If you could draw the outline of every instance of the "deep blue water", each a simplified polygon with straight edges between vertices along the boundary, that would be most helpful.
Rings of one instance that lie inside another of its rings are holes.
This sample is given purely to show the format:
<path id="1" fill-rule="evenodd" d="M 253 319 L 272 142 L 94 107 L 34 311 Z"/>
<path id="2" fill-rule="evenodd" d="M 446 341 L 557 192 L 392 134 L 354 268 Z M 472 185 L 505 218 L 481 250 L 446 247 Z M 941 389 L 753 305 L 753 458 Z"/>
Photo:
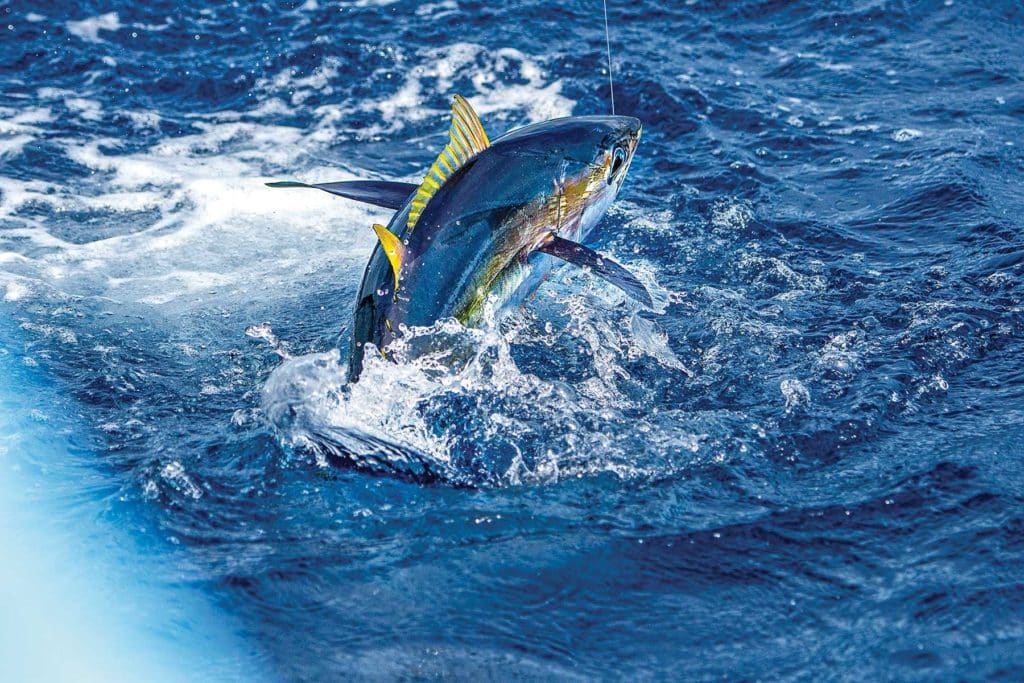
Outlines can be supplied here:
<path id="1" fill-rule="evenodd" d="M 597 231 L 594 245 L 642 276 L 659 302 L 657 312 L 638 311 L 614 289 L 565 268 L 497 331 L 451 335 L 477 355 L 455 378 L 415 365 L 372 364 L 360 384 L 344 388 L 334 349 L 347 352 L 353 297 L 375 237 L 368 227 L 388 214 L 327 196 L 266 190 L 265 179 L 419 178 L 444 142 L 452 94 L 470 98 L 493 136 L 531 121 L 609 111 L 600 3 L 313 1 L 301 3 L 15 2 L 0 7 L 0 353 L 25 369 L 0 377 L 0 387 L 24 425 L 73 423 L 75 444 L 55 462 L 14 447 L 0 449 L 5 469 L 38 474 L 36 496 L 55 466 L 93 472 L 104 484 L 61 489 L 57 505 L 70 524 L 109 521 L 162 563 L 155 580 L 206 594 L 270 679 L 380 678 L 1018 680 L 1024 678 L 1024 60 L 1024 10 L 1019 3 L 925 2 L 609 2 L 617 111 L 641 118 L 645 133 L 621 198 Z M 400 442 L 436 458 L 448 474 L 433 484 L 347 465 L 319 446 L 317 435 L 355 432 Z M 163 639 L 190 638 L 187 618 L 155 613 L 153 625 Z"/>

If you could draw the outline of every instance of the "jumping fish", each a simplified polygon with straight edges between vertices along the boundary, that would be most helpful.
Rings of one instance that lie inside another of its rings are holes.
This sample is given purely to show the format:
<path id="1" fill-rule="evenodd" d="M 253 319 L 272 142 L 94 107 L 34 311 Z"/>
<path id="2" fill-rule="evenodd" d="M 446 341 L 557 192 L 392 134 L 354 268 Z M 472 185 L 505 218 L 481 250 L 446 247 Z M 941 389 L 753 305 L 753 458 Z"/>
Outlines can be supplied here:
<path id="1" fill-rule="evenodd" d="M 491 315 L 497 315 L 521 303 L 544 280 L 556 258 L 591 270 L 648 307 L 653 303 L 646 288 L 622 266 L 582 244 L 620 191 L 642 132 L 641 121 L 629 116 L 589 116 L 560 118 L 519 128 L 491 141 L 468 100 L 456 94 L 453 104 L 449 140 L 419 185 L 386 181 L 353 181 L 311 184 L 290 181 L 267 183 L 272 187 L 307 187 L 397 211 L 387 226 L 372 226 L 379 240 L 366 268 L 356 301 L 349 365 L 350 381 L 358 380 L 368 343 L 388 358 L 388 345 L 407 327 L 430 325 L 441 319 L 454 318 L 467 327 L 478 327 Z"/>

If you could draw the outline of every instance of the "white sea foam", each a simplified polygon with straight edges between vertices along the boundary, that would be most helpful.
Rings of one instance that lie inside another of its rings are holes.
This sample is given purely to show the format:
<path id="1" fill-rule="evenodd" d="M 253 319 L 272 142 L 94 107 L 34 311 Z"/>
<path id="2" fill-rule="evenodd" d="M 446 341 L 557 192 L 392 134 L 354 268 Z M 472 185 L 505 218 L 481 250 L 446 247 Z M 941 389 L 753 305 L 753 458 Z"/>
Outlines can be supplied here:
<path id="1" fill-rule="evenodd" d="M 230 288 L 235 297 L 257 296 L 260 289 L 350 262 L 354 271 L 372 243 L 373 214 L 361 206 L 311 192 L 266 189 L 261 171 L 265 164 L 296 166 L 311 144 L 300 129 L 248 123 L 196 123 L 199 133 L 164 141 L 147 150 L 129 154 L 116 154 L 120 141 L 109 138 L 67 145 L 66 154 L 74 161 L 97 172 L 97 182 L 71 188 L 45 182 L 0 178 L 0 214 L 23 225 L 4 233 L 45 249 L 32 259 L 20 259 L 12 263 L 15 275 L 43 281 L 68 294 L 105 297 L 150 305 L 161 305 L 206 291 Z M 51 226 L 75 211 L 109 212 L 111 224 L 121 226 L 109 237 L 74 245 L 56 236 Z M 301 176 L 309 180 L 338 180 L 354 177 L 350 171 L 310 167 Z M 56 214 L 45 222 L 16 217 L 20 209 L 30 203 L 49 207 Z M 198 304 L 203 297 L 190 296 L 183 303 Z"/>
<path id="2" fill-rule="evenodd" d="M 744 231 L 752 217 L 752 211 L 748 206 L 742 203 L 735 203 L 720 201 L 714 206 L 712 212 L 712 227 L 717 231 L 728 233 Z"/>
<path id="3" fill-rule="evenodd" d="M 441 2 L 431 3 L 423 3 L 417 7 L 416 12 L 417 16 L 426 16 L 436 20 L 455 13 L 458 11 L 458 3 L 454 0 L 442 0 Z"/>
<path id="4" fill-rule="evenodd" d="M 18 155 L 26 145 L 34 140 L 42 133 L 43 129 L 39 124 L 46 124 L 52 120 L 52 113 L 48 108 L 36 107 L 31 107 L 24 109 L 16 109 L 0 107 L 0 157 Z"/>
<path id="5" fill-rule="evenodd" d="M 153 323 L 172 325 L 199 307 L 246 312 L 258 301 L 310 292 L 342 276 L 356 283 L 375 238 L 368 227 L 387 213 L 311 191 L 268 189 L 262 181 L 282 178 L 279 169 L 302 169 L 286 176 L 312 182 L 373 176 L 355 168 L 333 168 L 314 161 L 350 127 L 348 117 L 377 113 L 396 136 L 406 121 L 427 117 L 446 118 L 447 99 L 459 81 L 472 84 L 466 93 L 485 120 L 538 120 L 572 113 L 573 102 L 561 94 L 561 81 L 546 74 L 541 63 L 514 49 L 491 50 L 460 42 L 445 49 L 428 50 L 405 59 L 421 66 L 410 68 L 390 98 L 362 104 L 363 110 L 323 104 L 309 130 L 263 122 L 311 98 L 331 96 L 340 76 L 340 64 L 328 58 L 318 72 L 296 78 L 288 72 L 260 85 L 268 94 L 254 110 L 193 117 L 193 134 L 165 139 L 148 148 L 126 152 L 120 139 L 54 140 L 71 161 L 95 172 L 73 186 L 45 180 L 26 181 L 0 177 L 0 218 L 12 225 L 0 235 L 0 295 L 19 302 L 39 297 L 93 297 L 152 313 Z M 596 411 L 635 406 L 617 385 L 629 379 L 623 363 L 643 357 L 684 378 L 691 373 L 656 326 L 643 319 L 594 319 L 594 302 L 610 309 L 620 307 L 623 295 L 582 275 L 582 291 L 564 296 L 570 328 L 550 330 L 552 340 L 569 333 L 590 349 L 595 373 L 572 388 L 550 383 L 518 369 L 509 352 L 509 342 L 498 330 L 484 333 L 469 370 L 452 375 L 421 361 L 399 366 L 369 358 L 363 381 L 342 391 L 346 371 L 337 356 L 288 358 L 287 345 L 255 320 L 239 320 L 239 332 L 270 342 L 286 363 L 276 375 L 278 387 L 300 384 L 299 406 L 321 427 L 396 439 L 444 464 L 458 435 L 436 434 L 429 410 L 445 405 L 444 392 L 456 390 L 494 403 L 483 437 L 504 448 L 518 449 L 516 436 L 544 426 L 553 414 L 580 422 Z M 612 434 L 560 434 L 562 453 L 523 453 L 499 473 L 505 482 L 549 480 L 591 471 L 612 471 L 625 476 L 641 476 L 646 466 L 663 473 L 659 462 L 636 467 L 633 428 Z M 104 115 L 89 93 L 43 88 L 38 99 L 85 119 Z M 689 462 L 701 445 L 700 435 L 682 428 L 668 435 L 648 426 L 650 437 L 665 445 L 652 456 L 671 459 L 682 443 Z M 203 490 L 172 462 L 159 475 L 189 497 Z M 51 116 L 46 109 L 18 119 L 16 135 L 35 136 Z M 129 112 L 134 126 L 152 131 L 161 124 L 157 112 Z M 102 232 L 80 235 L 75 232 L 81 216 L 104 218 Z M 56 324 L 32 332 L 72 343 Z M 643 261 L 622 259 L 651 282 Z M 209 395 L 218 386 L 205 381 L 199 390 Z M 428 91 L 437 111 L 421 106 Z M 585 456 L 599 451 L 608 455 L 597 460 Z"/>
<path id="6" fill-rule="evenodd" d="M 411 65 L 393 96 L 360 104 L 362 110 L 322 104 L 310 129 L 254 122 L 288 111 L 314 94 L 330 96 L 340 76 L 341 62 L 329 56 L 313 74 L 297 77 L 288 71 L 257 85 L 267 94 L 253 110 L 196 117 L 194 134 L 166 139 L 145 150 L 122 153 L 119 139 L 54 140 L 72 161 L 96 172 L 73 187 L 46 181 L 27 181 L 0 177 L 0 216 L 12 224 L 0 239 L 7 274 L 75 296 L 100 296 L 152 306 L 199 304 L 205 291 L 240 297 L 257 296 L 256 290 L 337 269 L 340 263 L 348 263 L 355 278 L 374 237 L 366 228 L 383 213 L 313 192 L 273 190 L 263 187 L 264 174 L 283 168 L 302 169 L 299 180 L 340 180 L 371 175 L 360 170 L 311 165 L 322 149 L 351 128 L 347 117 L 378 113 L 386 124 L 361 134 L 399 134 L 406 121 L 447 114 L 423 107 L 424 92 L 432 92 L 436 102 L 446 102 L 457 81 L 471 81 L 470 97 L 483 117 L 538 120 L 571 113 L 573 103 L 561 94 L 561 82 L 546 75 L 541 62 L 515 49 L 490 50 L 468 42 L 395 57 Z M 0 155 L 17 154 L 46 128 L 55 102 L 86 122 L 102 119 L 105 111 L 89 92 L 44 87 L 37 90 L 38 100 L 50 106 L 0 113 Z M 120 18 L 113 13 L 69 23 L 69 31 L 86 40 L 100 40 L 102 32 L 121 28 Z M 82 211 L 89 216 L 108 214 L 107 228 L 92 239 L 69 238 Z M 151 111 L 128 112 L 136 129 L 153 130 L 161 124 L 159 114 Z M 288 93 L 289 103 L 274 95 Z"/>
<path id="7" fill-rule="evenodd" d="M 321 104 L 311 111 L 316 119 L 306 134 L 306 142 L 313 144 L 331 144 L 342 138 L 377 139 L 400 136 L 407 124 L 432 119 L 444 120 L 448 115 L 448 104 L 458 82 L 470 81 L 473 86 L 460 92 L 470 99 L 493 135 L 503 132 L 502 119 L 537 121 L 571 114 L 575 102 L 561 95 L 562 81 L 545 73 L 538 59 L 511 48 L 490 50 L 473 43 L 459 42 L 440 48 L 430 48 L 408 55 L 399 47 L 380 47 L 391 64 L 372 75 L 382 83 L 392 80 L 395 67 L 402 71 L 402 76 L 390 94 L 361 102 L 353 106 L 340 106 L 334 102 Z M 320 100 L 334 97 L 345 66 L 338 58 L 328 55 L 312 73 L 300 74 L 288 69 L 256 83 L 254 89 L 262 93 L 257 108 L 245 111 L 222 111 L 205 119 L 220 122 L 259 119 L 290 113 L 314 97 Z M 381 123 L 366 125 L 367 114 L 376 115 Z M 444 124 L 439 122 L 438 132 L 443 132 Z"/>
<path id="8" fill-rule="evenodd" d="M 909 128 L 903 128 L 893 132 L 891 137 L 894 141 L 903 142 L 911 140 L 922 136 L 923 134 L 920 130 Z"/>
<path id="9" fill-rule="evenodd" d="M 7 156 L 13 156 L 21 152 L 24 146 L 33 140 L 33 137 L 28 135 L 17 135 L 8 137 L 0 137 L 0 158 Z"/>
<path id="10" fill-rule="evenodd" d="M 806 387 L 799 379 L 791 378 L 785 378 L 780 383 L 780 391 L 784 398 L 785 404 L 784 409 L 786 413 L 790 413 L 800 405 L 804 405 L 810 402 L 810 392 Z"/>
<path id="11" fill-rule="evenodd" d="M 99 31 L 115 31 L 122 27 L 119 16 L 116 12 L 111 12 L 105 14 L 76 21 L 68 21 L 66 25 L 69 33 L 89 42 L 97 43 L 103 41 L 99 36 Z"/>
<path id="12" fill-rule="evenodd" d="M 562 83 L 559 79 L 547 80 L 544 71 L 536 60 L 515 48 L 503 48 L 489 52 L 480 45 L 469 43 L 457 43 L 428 53 L 423 75 L 436 77 L 439 92 L 450 92 L 457 77 L 469 75 L 477 92 L 473 97 L 473 106 L 481 116 L 488 114 L 524 110 L 528 121 L 535 122 L 572 114 L 573 102 L 561 94 Z M 525 83 L 508 84 L 499 80 L 495 74 L 515 72 Z"/>
<path id="13" fill-rule="evenodd" d="M 8 217 L 20 207 L 34 200 L 46 200 L 51 185 L 42 181 L 23 181 L 11 179 L 0 176 L 0 218 Z"/>
<path id="14" fill-rule="evenodd" d="M 448 102 L 455 91 L 455 81 L 469 80 L 473 89 L 461 93 L 469 98 L 480 116 L 498 119 L 525 117 L 528 121 L 539 121 L 571 114 L 575 102 L 562 95 L 562 80 L 546 75 L 539 61 L 522 52 L 511 48 L 489 50 L 478 44 L 459 42 L 439 48 L 423 50 L 414 55 L 395 54 L 395 62 L 407 65 L 400 83 L 390 95 L 362 102 L 354 111 L 363 115 L 368 112 L 377 113 L 383 121 L 381 125 L 359 128 L 359 136 L 366 138 L 395 135 L 408 123 L 446 115 Z M 266 110 L 249 112 L 248 115 L 272 115 L 304 103 L 314 95 L 331 95 L 342 68 L 341 61 L 328 56 L 319 68 L 309 75 L 297 76 L 290 69 L 257 83 L 257 88 L 267 91 Z M 323 104 L 313 110 L 318 119 L 311 139 L 325 142 L 336 138 L 340 128 L 347 131 L 346 120 L 350 113 L 334 104 Z M 377 73 L 382 81 L 391 77 L 390 71 Z M 290 105 L 282 105 L 280 97 L 286 92 Z M 494 74 L 513 74 L 510 82 Z M 428 102 L 445 103 L 432 105 Z"/>
<path id="15" fill-rule="evenodd" d="M 37 95 L 40 100 L 49 101 L 59 100 L 74 114 L 85 121 L 98 121 L 102 119 L 103 110 L 101 105 L 98 101 L 81 96 L 75 91 L 50 87 L 42 87 L 37 90 Z"/>
<path id="16" fill-rule="evenodd" d="M 27 132 L 35 133 L 40 132 L 41 128 L 34 124 L 45 124 L 53 121 L 53 114 L 49 108 L 41 107 L 30 107 L 22 109 L 16 109 L 0 107 L 0 134 L 11 134 Z"/>
<path id="17" fill-rule="evenodd" d="M 291 70 L 281 72 L 268 82 L 263 81 L 259 85 L 280 91 L 288 90 L 292 93 L 290 100 L 293 106 L 299 106 L 316 92 L 325 95 L 332 95 L 334 90 L 331 84 L 337 77 L 343 66 L 340 60 L 334 57 L 328 56 L 320 66 L 307 76 L 301 77 L 296 77 Z"/>
<path id="18" fill-rule="evenodd" d="M 15 281 L 7 283 L 4 297 L 4 301 L 12 302 L 27 298 L 31 294 L 31 290 L 22 283 Z"/>
<path id="19" fill-rule="evenodd" d="M 863 133 L 874 133 L 879 131 L 880 125 L 871 123 L 873 124 L 859 124 L 840 128 L 832 130 L 833 133 L 839 135 L 853 135 Z"/>

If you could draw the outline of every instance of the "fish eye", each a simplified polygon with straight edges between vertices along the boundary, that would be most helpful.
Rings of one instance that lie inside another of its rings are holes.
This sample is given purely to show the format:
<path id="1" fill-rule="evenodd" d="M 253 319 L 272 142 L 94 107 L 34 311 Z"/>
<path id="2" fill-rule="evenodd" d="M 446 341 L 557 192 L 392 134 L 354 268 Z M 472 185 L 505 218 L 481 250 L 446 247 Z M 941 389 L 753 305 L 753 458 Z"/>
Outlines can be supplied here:
<path id="1" fill-rule="evenodd" d="M 625 161 L 625 151 L 620 147 L 616 147 L 613 152 L 613 159 L 609 171 L 608 182 L 611 183 L 614 178 L 622 167 Z"/>

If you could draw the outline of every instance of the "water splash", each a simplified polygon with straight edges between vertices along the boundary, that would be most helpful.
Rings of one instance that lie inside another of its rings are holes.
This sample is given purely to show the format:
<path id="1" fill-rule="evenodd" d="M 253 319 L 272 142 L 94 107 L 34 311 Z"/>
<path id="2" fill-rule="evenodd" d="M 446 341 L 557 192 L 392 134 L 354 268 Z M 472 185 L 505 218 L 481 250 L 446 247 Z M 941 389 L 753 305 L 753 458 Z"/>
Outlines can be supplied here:
<path id="1" fill-rule="evenodd" d="M 681 430 L 666 439 L 658 414 L 647 414 L 648 397 L 624 364 L 641 355 L 684 377 L 692 374 L 668 347 L 666 338 L 653 322 L 632 315 L 618 322 L 581 314 L 584 295 L 578 295 L 569 309 L 569 324 L 556 332 L 549 322 L 539 331 L 524 316 L 479 330 L 465 328 L 453 319 L 406 331 L 387 351 L 399 362 L 388 362 L 374 348 L 369 348 L 359 382 L 347 383 L 347 368 L 336 351 L 306 355 L 286 361 L 273 372 L 263 389 L 262 410 L 288 447 L 309 454 L 320 467 L 338 464 L 415 479 L 474 486 L 550 483 L 566 478 L 608 472 L 624 478 L 660 476 L 685 463 L 698 451 L 699 436 Z M 557 378 L 558 356 L 569 352 L 567 341 L 574 342 L 586 369 L 577 368 L 574 382 Z M 533 358 L 516 362 L 525 343 L 530 345 Z M 677 458 L 679 447 L 688 456 Z"/>

